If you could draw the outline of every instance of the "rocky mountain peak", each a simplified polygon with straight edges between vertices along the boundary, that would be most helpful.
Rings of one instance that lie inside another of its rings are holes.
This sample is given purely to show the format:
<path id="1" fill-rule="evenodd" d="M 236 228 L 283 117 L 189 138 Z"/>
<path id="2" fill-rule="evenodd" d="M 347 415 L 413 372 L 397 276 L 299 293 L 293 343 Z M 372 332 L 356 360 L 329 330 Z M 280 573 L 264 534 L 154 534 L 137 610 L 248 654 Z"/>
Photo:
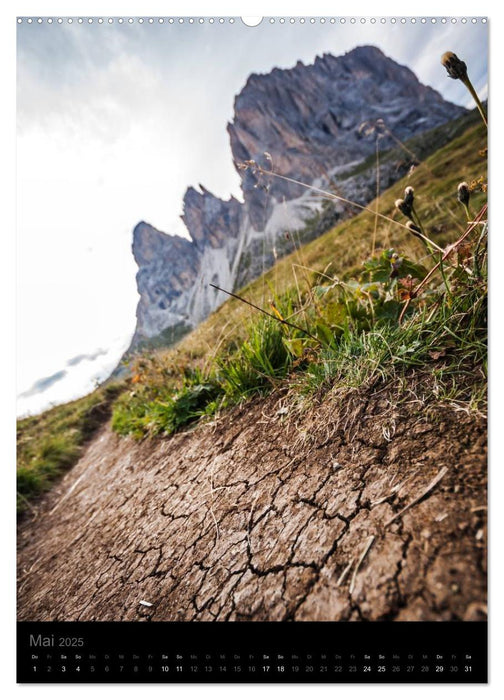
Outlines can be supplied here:
<path id="1" fill-rule="evenodd" d="M 318 57 L 309 65 L 298 62 L 294 68 L 285 70 L 276 69 L 267 74 L 251 76 L 235 101 L 235 117 L 228 127 L 234 161 L 262 160 L 264 152 L 271 154 L 274 169 L 292 178 L 308 183 L 323 175 L 329 168 L 367 157 L 375 145 L 360 139 L 358 130 L 361 123 L 382 118 L 398 138 L 407 139 L 417 132 L 436 126 L 461 113 L 461 109 L 444 101 L 436 91 L 421 84 L 412 71 L 389 58 L 378 48 L 371 46 L 360 46 L 338 58 L 328 53 Z M 261 189 L 252 173 L 248 171 L 242 174 L 242 186 L 254 229 L 261 230 L 264 226 L 264 211 L 273 196 L 276 200 L 297 198 L 303 191 L 291 183 L 275 180 L 270 183 L 269 196 Z"/>
<path id="2" fill-rule="evenodd" d="M 203 186 L 199 185 L 200 192 L 193 187 L 188 188 L 184 197 L 182 218 L 191 236 L 194 245 L 202 252 L 207 245 L 213 248 L 220 248 L 229 236 L 234 237 L 238 236 L 242 213 L 242 205 L 233 197 L 226 201 L 219 199 Z"/>
<path id="3" fill-rule="evenodd" d="M 192 248 L 189 240 L 179 236 L 173 236 L 163 233 L 147 223 L 142 221 L 134 227 L 133 236 L 132 251 L 137 265 L 141 268 L 148 266 L 154 263 L 168 251 L 177 251 L 179 254 Z"/>

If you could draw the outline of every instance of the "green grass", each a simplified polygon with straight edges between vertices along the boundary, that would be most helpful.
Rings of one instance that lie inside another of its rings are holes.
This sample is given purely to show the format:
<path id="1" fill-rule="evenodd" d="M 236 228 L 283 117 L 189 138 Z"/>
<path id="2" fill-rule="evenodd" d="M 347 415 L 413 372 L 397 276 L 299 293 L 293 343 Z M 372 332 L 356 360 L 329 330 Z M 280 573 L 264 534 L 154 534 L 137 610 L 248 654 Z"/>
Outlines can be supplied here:
<path id="1" fill-rule="evenodd" d="M 275 320 L 268 317 L 261 316 L 250 326 L 247 339 L 236 352 L 231 354 L 225 353 L 218 357 L 216 379 L 229 403 L 246 398 L 252 394 L 270 390 L 276 387 L 281 379 L 285 377 L 290 368 L 292 361 L 292 356 L 284 341 L 286 337 L 284 326 Z"/>
<path id="2" fill-rule="evenodd" d="M 177 390 L 171 383 L 156 392 L 155 398 L 145 398 L 145 392 L 137 393 L 130 391 L 123 394 L 115 404 L 112 419 L 112 427 L 118 434 L 125 435 L 131 434 L 137 438 L 142 438 L 146 433 L 155 434 L 163 432 L 169 434 L 175 432 L 180 428 L 196 420 L 209 412 L 209 406 L 221 396 L 222 390 L 212 376 L 205 376 L 197 369 L 187 371 L 182 380 L 182 386 Z"/>
<path id="3" fill-rule="evenodd" d="M 337 386 L 360 388 L 392 380 L 405 380 L 413 368 L 421 370 L 427 379 L 422 394 L 438 401 L 457 402 L 467 410 L 484 410 L 486 399 L 487 319 L 487 261 L 485 228 L 474 235 L 471 242 L 452 263 L 445 263 L 445 277 L 440 277 L 416 299 L 412 300 L 410 309 L 401 324 L 398 320 L 404 304 L 398 301 L 406 289 L 403 285 L 408 273 L 425 277 L 421 267 L 405 259 L 396 259 L 388 252 L 365 263 L 358 280 L 314 288 L 303 322 L 310 335 L 281 323 L 275 318 L 259 315 L 248 329 L 246 340 L 221 352 L 206 372 L 185 370 L 182 389 L 174 390 L 173 386 L 164 386 L 165 396 L 146 399 L 151 389 L 147 379 L 134 395 L 125 394 L 114 408 L 113 427 L 122 434 L 132 434 L 140 438 L 148 434 L 170 434 L 203 416 L 208 416 L 260 393 L 265 394 L 282 384 L 305 396 Z M 275 301 L 275 307 L 284 319 L 295 315 L 296 304 L 288 298 Z M 398 274 L 393 273 L 392 261 L 396 262 Z"/>
<path id="4" fill-rule="evenodd" d="M 487 332 L 487 311 L 486 282 L 480 281 L 458 293 L 450 304 L 445 298 L 433 311 L 434 303 L 416 312 L 402 325 L 390 322 L 379 328 L 361 332 L 345 331 L 337 347 L 324 349 L 299 377 L 296 382 L 299 389 L 306 393 L 318 390 L 321 386 L 339 384 L 352 387 L 359 387 L 371 384 L 376 380 L 385 381 L 406 373 L 413 368 L 420 368 L 433 375 L 438 399 L 441 393 L 469 401 L 474 408 L 484 406 L 485 398 L 481 383 L 486 384 Z"/>
<path id="5" fill-rule="evenodd" d="M 145 378 L 141 387 L 124 393 L 115 404 L 112 420 L 112 428 L 121 435 L 130 434 L 137 438 L 161 433 L 170 434 L 204 416 L 212 415 L 219 409 L 236 403 L 256 393 L 266 393 L 276 386 L 287 375 L 292 363 L 292 356 L 284 341 L 286 336 L 283 326 L 273 319 L 261 316 L 249 325 L 248 339 L 219 356 L 211 369 L 206 372 L 196 369 L 187 368 L 182 371 L 179 383 L 173 380 L 155 387 L 149 385 Z"/>
<path id="6" fill-rule="evenodd" d="M 412 185 L 417 193 L 417 210 L 424 224 L 438 244 L 444 245 L 454 240 L 464 230 L 465 214 L 456 200 L 457 184 L 463 180 L 470 181 L 486 173 L 486 160 L 477 151 L 486 147 L 486 129 L 478 124 L 472 127 L 431 156 L 409 177 L 405 177 L 380 196 L 379 211 L 404 223 L 404 218 L 395 211 L 394 203 L 407 185 Z M 316 271 L 349 278 L 359 272 L 362 262 L 369 256 L 374 226 L 374 214 L 365 211 L 336 226 L 323 235 L 278 261 L 273 268 L 241 290 L 240 295 L 266 309 L 272 297 L 296 291 L 296 280 L 303 291 L 317 281 Z M 155 354 L 157 364 L 197 363 L 202 367 L 209 358 L 220 352 L 223 346 L 245 340 L 247 324 L 251 316 L 250 309 L 234 299 L 229 299 L 174 348 L 166 351 L 160 350 Z M 424 247 L 401 227 L 380 222 L 377 234 L 377 245 L 382 248 L 395 247 L 412 259 L 421 259 L 425 254 Z M 474 210 L 478 209 L 487 197 L 478 194 L 473 200 Z M 372 210 L 376 207 L 374 201 L 367 206 Z M 308 272 L 300 267 L 309 268 Z"/>
<path id="7" fill-rule="evenodd" d="M 99 389 L 84 398 L 50 409 L 39 415 L 22 419 L 17 422 L 17 509 L 19 514 L 32 507 L 39 495 L 50 488 L 56 479 L 74 464 L 81 454 L 83 445 L 110 416 L 111 405 L 122 389 L 122 385 L 110 384 Z"/>

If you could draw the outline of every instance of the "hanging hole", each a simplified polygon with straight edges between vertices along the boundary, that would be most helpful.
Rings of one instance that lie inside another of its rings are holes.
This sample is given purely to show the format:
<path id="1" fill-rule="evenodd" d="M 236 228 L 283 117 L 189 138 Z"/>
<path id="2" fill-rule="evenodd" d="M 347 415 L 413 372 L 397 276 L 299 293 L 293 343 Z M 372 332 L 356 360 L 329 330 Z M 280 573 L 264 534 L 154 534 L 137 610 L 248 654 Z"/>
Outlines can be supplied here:
<path id="1" fill-rule="evenodd" d="M 263 17 L 258 17 L 249 16 L 245 17 L 241 17 L 242 22 L 247 26 L 250 27 L 254 27 L 259 25 L 262 21 Z"/>

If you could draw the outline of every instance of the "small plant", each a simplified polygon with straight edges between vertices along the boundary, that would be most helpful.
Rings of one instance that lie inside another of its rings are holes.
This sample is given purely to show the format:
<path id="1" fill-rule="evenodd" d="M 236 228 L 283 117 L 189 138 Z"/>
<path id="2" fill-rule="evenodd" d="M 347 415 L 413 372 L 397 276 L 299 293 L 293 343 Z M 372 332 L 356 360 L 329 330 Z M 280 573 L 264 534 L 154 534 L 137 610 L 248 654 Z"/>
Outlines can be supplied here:
<path id="1" fill-rule="evenodd" d="M 182 427 L 200 418 L 207 413 L 209 404 L 217 401 L 222 394 L 222 387 L 210 377 L 202 377 L 200 371 L 195 371 L 194 376 L 189 380 L 185 380 L 183 388 L 165 401 L 159 401 L 154 404 L 152 412 L 152 418 L 155 422 L 157 431 L 172 434 Z"/>
<path id="2" fill-rule="evenodd" d="M 457 192 L 457 199 L 464 207 L 468 222 L 471 218 L 469 209 L 470 191 L 468 184 L 466 182 L 462 182 L 458 185 Z"/>
<path id="3" fill-rule="evenodd" d="M 280 379 L 284 378 L 291 367 L 293 355 L 286 341 L 286 333 L 282 324 L 268 317 L 262 317 L 251 326 L 248 338 L 234 354 L 229 357 L 224 356 L 217 359 L 219 382 L 226 397 L 231 401 L 244 398 L 255 392 L 269 390 L 275 387 Z"/>

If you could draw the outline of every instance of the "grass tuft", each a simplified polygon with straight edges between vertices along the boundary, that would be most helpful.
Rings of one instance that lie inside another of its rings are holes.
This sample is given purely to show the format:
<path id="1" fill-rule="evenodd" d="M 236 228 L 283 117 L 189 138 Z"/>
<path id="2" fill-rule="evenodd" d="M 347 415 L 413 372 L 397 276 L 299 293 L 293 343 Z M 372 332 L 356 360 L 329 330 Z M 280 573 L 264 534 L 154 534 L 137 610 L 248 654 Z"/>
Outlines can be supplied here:
<path id="1" fill-rule="evenodd" d="M 248 397 L 253 393 L 269 391 L 278 385 L 279 381 L 285 377 L 292 363 L 292 356 L 285 343 L 286 333 L 282 325 L 277 321 L 268 317 L 260 317 L 250 326 L 248 338 L 232 356 L 222 355 L 217 360 L 217 375 L 219 384 L 229 404 Z"/>

